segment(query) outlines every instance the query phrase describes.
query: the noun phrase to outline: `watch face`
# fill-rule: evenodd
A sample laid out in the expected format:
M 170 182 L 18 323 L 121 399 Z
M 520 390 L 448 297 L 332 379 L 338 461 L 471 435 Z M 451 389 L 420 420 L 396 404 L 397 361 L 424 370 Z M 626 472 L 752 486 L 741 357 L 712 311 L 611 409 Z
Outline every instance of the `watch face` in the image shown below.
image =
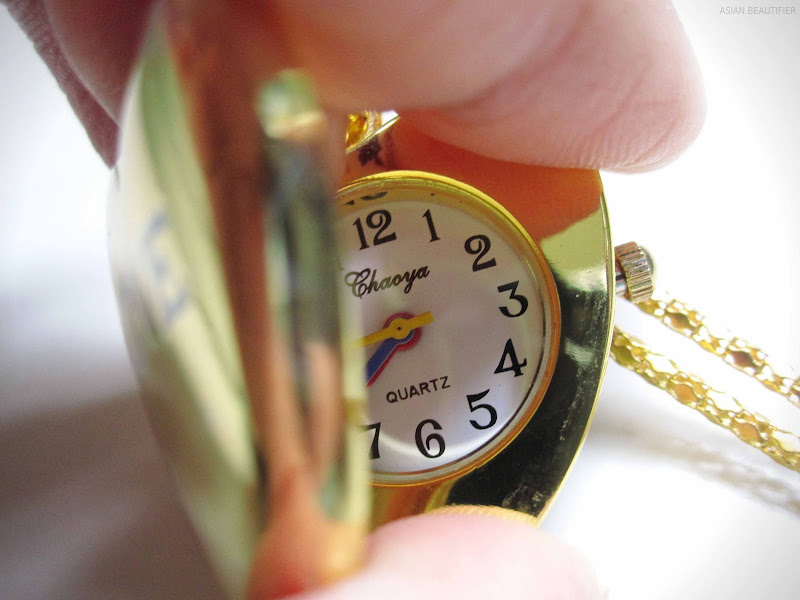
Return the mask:
M 554 367 L 559 336 L 559 315 L 555 286 L 545 259 L 521 226 L 496 202 L 473 188 L 447 178 L 415 172 L 394 172 L 361 179 L 339 191 L 337 231 L 341 251 L 343 295 L 360 316 L 364 338 L 351 341 L 365 348 L 364 379 L 368 389 L 368 418 L 364 431 L 375 483 L 384 485 L 420 483 L 454 476 L 473 468 L 497 454 L 525 426 L 540 403 Z

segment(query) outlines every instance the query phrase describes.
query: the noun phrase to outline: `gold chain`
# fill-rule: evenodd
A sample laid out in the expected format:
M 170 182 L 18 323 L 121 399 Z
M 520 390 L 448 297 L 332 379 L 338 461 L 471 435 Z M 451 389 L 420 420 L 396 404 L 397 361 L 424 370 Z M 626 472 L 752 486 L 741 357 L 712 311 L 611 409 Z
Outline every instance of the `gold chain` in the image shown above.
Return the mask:
M 758 381 L 768 389 L 781 395 L 795 406 L 800 408 L 800 377 L 794 378 L 785 374 L 778 373 L 765 352 L 742 339 L 713 329 L 708 323 L 706 317 L 690 306 L 676 299 L 651 299 L 635 304 L 644 312 L 658 319 L 669 328 L 693 340 L 705 350 L 721 358 L 724 362 Z
M 618 363 L 636 373 L 650 383 L 667 392 L 681 403 L 697 411 L 710 421 L 736 435 L 740 440 L 760 450 L 782 465 L 800 473 L 800 437 L 791 432 L 778 428 L 762 416 L 748 410 L 734 397 L 711 387 L 699 378 L 680 369 L 674 361 L 649 349 L 643 342 L 615 328 L 611 348 L 611 355 Z M 729 339 L 713 335 L 707 327 L 704 317 L 683 303 L 675 300 L 651 300 L 636 304 L 643 310 L 661 320 L 671 328 L 689 337 L 739 370 L 757 379 L 771 390 L 779 393 L 796 404 L 799 381 L 776 375 L 767 361 L 766 354 L 738 338 Z

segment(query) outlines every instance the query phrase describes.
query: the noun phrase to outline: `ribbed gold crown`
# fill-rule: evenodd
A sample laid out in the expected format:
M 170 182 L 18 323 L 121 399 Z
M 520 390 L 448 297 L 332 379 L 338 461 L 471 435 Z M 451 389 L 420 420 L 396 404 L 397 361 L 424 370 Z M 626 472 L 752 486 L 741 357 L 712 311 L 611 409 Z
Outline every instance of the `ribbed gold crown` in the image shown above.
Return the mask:
M 654 289 L 654 265 L 649 255 L 645 249 L 635 242 L 628 242 L 615 247 L 616 291 L 618 295 L 623 295 L 633 302 L 640 302 L 648 299 L 652 296 Z

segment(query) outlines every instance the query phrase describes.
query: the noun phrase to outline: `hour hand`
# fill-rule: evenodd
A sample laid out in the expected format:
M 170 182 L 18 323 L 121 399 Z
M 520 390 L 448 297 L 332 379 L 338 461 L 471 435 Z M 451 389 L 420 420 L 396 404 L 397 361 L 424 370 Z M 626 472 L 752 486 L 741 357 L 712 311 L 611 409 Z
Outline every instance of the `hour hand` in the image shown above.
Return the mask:
M 376 379 L 397 349 L 404 343 L 404 340 L 399 340 L 394 338 L 390 338 L 383 341 L 367 361 L 366 372 L 367 386 L 371 385 Z M 410 338 L 414 336 L 415 332 L 413 330 L 408 337 Z

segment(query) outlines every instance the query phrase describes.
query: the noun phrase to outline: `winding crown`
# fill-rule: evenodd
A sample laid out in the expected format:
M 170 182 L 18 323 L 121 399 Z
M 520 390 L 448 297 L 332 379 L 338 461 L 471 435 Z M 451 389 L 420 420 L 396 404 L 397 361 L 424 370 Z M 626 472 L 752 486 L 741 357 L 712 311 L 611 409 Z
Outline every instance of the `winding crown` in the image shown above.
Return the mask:
M 639 302 L 649 299 L 652 295 L 654 290 L 655 270 L 653 261 L 645 249 L 635 242 L 628 242 L 615 247 L 615 282 L 616 294 L 624 296 L 633 302 Z

